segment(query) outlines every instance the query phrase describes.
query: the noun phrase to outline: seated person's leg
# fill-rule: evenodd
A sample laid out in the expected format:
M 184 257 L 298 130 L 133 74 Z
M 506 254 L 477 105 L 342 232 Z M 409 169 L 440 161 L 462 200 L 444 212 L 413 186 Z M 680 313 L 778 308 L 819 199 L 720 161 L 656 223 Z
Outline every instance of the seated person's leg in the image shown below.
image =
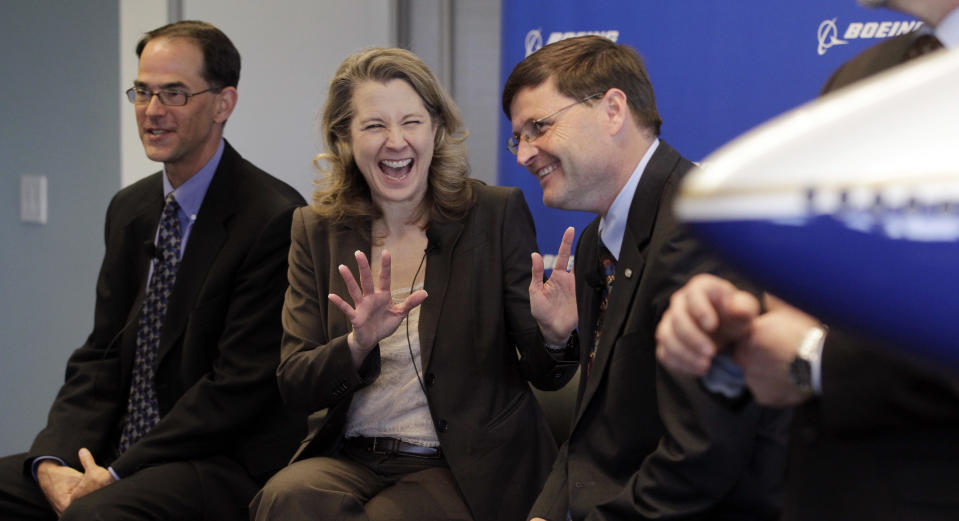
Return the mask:
M 449 469 L 444 467 L 427 469 L 405 475 L 399 478 L 395 484 L 383 490 L 367 502 L 365 509 L 370 521 L 441 520 L 446 521 L 472 521 L 472 515 Z
M 122 519 L 155 520 L 188 519 L 231 520 L 246 518 L 246 505 L 256 490 L 256 484 L 235 461 L 225 458 L 212 458 L 203 461 L 175 462 L 146 468 L 75 501 L 63 514 L 60 521 L 118 520 Z
M 42 491 L 32 477 L 24 473 L 23 469 L 25 453 L 0 458 L 0 519 L 21 520 L 34 520 L 55 521 L 57 518 Z
M 366 520 L 363 505 L 385 485 L 384 481 L 366 466 L 348 459 L 316 457 L 295 462 L 274 475 L 254 498 L 250 506 L 250 518 L 257 521 L 299 519 Z

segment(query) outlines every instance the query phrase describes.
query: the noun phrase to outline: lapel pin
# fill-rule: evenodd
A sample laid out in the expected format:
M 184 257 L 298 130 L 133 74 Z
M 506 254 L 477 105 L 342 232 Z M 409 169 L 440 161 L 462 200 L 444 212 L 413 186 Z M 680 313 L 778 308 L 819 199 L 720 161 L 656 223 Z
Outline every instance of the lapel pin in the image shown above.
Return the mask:
M 624 275 L 627 279 L 631 278 L 632 274 L 632 270 L 628 268 L 627 267 L 624 271 Z

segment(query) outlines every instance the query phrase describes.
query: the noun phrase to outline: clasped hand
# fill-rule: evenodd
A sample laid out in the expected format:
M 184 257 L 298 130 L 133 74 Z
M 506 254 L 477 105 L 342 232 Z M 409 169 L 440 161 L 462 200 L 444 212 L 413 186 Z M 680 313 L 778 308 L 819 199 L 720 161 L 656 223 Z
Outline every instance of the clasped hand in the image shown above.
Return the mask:
M 97 464 L 94 458 L 88 449 L 84 448 L 79 450 L 79 458 L 84 470 L 82 473 L 70 467 L 52 461 L 40 463 L 37 474 L 39 484 L 51 506 L 58 516 L 75 500 L 110 484 L 115 481 L 109 470 Z
M 348 267 L 342 264 L 337 268 L 343 279 L 354 305 L 352 306 L 339 296 L 332 293 L 328 296 L 329 300 L 346 315 L 353 328 L 347 339 L 352 354 L 355 367 L 360 367 L 364 359 L 377 344 L 396 330 L 410 311 L 421 304 L 429 296 L 425 290 L 419 290 L 412 293 L 400 303 L 393 303 L 390 290 L 391 278 L 391 259 L 388 251 L 383 249 L 379 276 L 374 287 L 372 270 L 365 254 L 357 250 L 355 254 L 360 280 L 359 285 Z

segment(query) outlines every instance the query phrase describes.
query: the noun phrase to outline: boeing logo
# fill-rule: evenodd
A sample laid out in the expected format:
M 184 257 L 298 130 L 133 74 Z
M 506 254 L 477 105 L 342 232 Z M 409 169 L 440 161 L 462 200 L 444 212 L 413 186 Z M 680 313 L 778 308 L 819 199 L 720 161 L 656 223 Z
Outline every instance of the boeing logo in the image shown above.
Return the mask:
M 915 20 L 876 22 L 852 22 L 848 24 L 841 39 L 839 33 L 835 18 L 821 21 L 817 31 L 818 46 L 817 51 L 820 56 L 824 55 L 828 49 L 836 45 L 843 45 L 854 39 L 864 39 L 885 38 L 897 36 L 917 30 L 922 26 L 923 22 Z
M 818 46 L 818 53 L 820 56 L 825 54 L 827 49 L 835 45 L 847 44 L 847 41 L 838 39 L 838 31 L 836 25 L 836 18 L 825 20 L 820 24 L 817 32 L 819 45 Z
M 588 35 L 596 35 L 604 37 L 612 41 L 617 42 L 620 32 L 617 30 L 583 31 L 551 32 L 545 44 L 546 45 L 569 38 Z M 530 55 L 541 48 L 544 44 L 541 29 L 537 28 L 529 31 L 526 36 L 525 41 L 525 57 Z

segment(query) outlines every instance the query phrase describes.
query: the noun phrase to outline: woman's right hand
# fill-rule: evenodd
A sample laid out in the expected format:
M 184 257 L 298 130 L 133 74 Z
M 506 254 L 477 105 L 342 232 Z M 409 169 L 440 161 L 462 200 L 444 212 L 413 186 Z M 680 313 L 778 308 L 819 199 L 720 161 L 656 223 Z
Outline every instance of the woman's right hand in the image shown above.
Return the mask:
M 374 287 L 370 265 L 364 253 L 360 251 L 355 252 L 360 279 L 359 286 L 348 266 L 340 265 L 338 270 L 343 279 L 355 306 L 350 305 L 339 296 L 332 293 L 328 296 L 329 300 L 347 316 L 353 328 L 347 338 L 355 367 L 359 368 L 368 354 L 378 343 L 396 330 L 410 311 L 424 301 L 428 295 L 425 290 L 419 290 L 414 292 L 401 302 L 397 303 L 392 302 L 390 287 L 391 281 L 391 264 L 390 255 L 387 250 L 382 250 L 381 267 L 377 283 Z

